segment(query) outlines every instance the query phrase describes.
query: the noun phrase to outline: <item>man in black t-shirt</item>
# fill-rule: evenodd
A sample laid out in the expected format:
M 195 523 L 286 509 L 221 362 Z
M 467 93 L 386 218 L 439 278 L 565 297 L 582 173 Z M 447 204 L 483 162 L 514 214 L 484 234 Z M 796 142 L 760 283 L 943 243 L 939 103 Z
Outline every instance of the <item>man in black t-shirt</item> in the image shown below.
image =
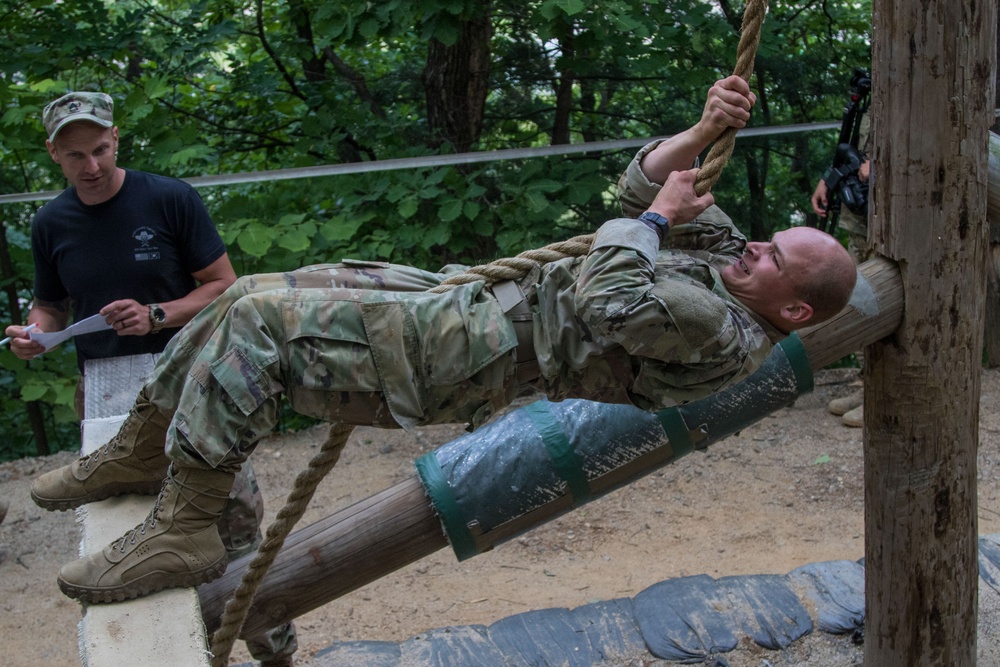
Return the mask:
M 119 135 L 113 120 L 113 102 L 109 95 L 95 92 L 71 92 L 46 106 L 42 119 L 49 136 L 45 144 L 54 162 L 59 164 L 70 187 L 38 211 L 32 223 L 32 247 L 35 263 L 34 300 L 26 321 L 41 332 L 55 332 L 98 313 L 113 329 L 74 338 L 81 374 L 86 360 L 162 352 L 174 333 L 237 280 L 223 243 L 198 193 L 184 181 L 119 167 L 116 163 Z M 100 483 L 98 477 L 123 466 L 130 471 L 115 493 L 157 493 L 169 463 L 164 451 L 166 425 L 147 418 L 135 446 L 104 447 L 74 464 L 72 476 L 59 484 L 84 491 Z M 244 468 L 219 523 L 231 560 L 259 543 L 263 504 L 251 468 Z M 267 667 L 290 665 L 297 643 L 292 623 L 246 639 L 251 653 Z M 40 343 L 31 341 L 23 326 L 11 326 L 6 329 L 15 356 L 28 361 L 46 350 Z M 46 509 L 70 509 L 74 503 L 42 504 Z M 78 390 L 76 410 L 83 419 L 83 392 Z
M 113 125 L 111 98 L 104 93 L 71 93 L 47 106 L 43 117 L 49 136 L 46 145 L 53 160 L 59 164 L 70 187 L 36 214 L 32 227 L 32 245 L 35 262 L 35 298 L 27 320 L 41 332 L 57 332 L 69 325 L 71 308 L 75 322 L 99 313 L 114 330 L 80 336 L 75 340 L 81 371 L 87 359 L 161 352 L 173 333 L 233 283 L 236 277 L 222 241 L 197 192 L 183 181 L 120 168 L 116 163 L 119 129 Z M 30 340 L 21 327 L 8 327 L 12 350 L 19 358 L 30 359 L 44 351 L 43 345 Z

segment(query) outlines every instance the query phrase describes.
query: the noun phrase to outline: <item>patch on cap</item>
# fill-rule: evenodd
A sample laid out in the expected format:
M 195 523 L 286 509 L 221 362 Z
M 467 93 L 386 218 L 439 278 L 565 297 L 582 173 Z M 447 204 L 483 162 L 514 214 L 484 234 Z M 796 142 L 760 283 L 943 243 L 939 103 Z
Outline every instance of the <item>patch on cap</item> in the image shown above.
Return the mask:
M 43 111 L 43 123 L 48 134 L 49 141 L 53 141 L 60 129 L 69 123 L 77 121 L 88 121 L 110 129 L 113 125 L 113 100 L 108 94 L 97 92 L 71 92 L 48 104 Z

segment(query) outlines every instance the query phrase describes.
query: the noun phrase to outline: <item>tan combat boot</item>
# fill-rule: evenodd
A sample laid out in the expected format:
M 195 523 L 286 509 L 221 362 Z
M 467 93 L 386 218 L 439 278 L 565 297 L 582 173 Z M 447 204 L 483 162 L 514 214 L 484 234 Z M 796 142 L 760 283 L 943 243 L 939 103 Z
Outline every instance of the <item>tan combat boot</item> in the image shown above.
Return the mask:
M 831 400 L 828 404 L 828 410 L 832 415 L 841 416 L 863 404 L 864 397 L 863 388 L 853 392 L 847 396 Z
M 170 462 L 164 451 L 166 431 L 171 419 L 161 412 L 141 393 L 116 435 L 106 444 L 88 456 L 82 457 L 73 463 L 40 476 L 32 483 L 31 496 L 36 505 L 48 510 L 68 510 L 84 504 L 127 493 L 150 495 L 158 493 Z
M 115 602 L 142 596 L 167 588 L 196 586 L 214 580 L 224 573 L 227 563 L 226 549 L 219 535 L 216 522 L 228 499 L 235 475 L 217 470 L 182 467 L 174 464 L 150 513 L 144 521 L 102 550 L 65 565 L 58 575 L 59 588 L 68 596 L 89 603 Z

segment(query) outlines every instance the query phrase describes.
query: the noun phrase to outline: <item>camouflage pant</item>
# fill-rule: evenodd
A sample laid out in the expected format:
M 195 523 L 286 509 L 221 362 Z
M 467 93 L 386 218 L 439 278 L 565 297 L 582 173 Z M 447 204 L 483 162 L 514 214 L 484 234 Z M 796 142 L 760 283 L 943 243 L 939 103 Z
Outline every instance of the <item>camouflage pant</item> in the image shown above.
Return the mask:
M 167 452 L 172 460 L 196 466 L 210 465 L 215 468 L 236 472 L 260 438 L 268 434 L 276 422 L 280 397 L 285 392 L 280 371 L 286 362 L 288 333 L 284 329 L 282 310 L 285 300 L 317 305 L 320 313 L 325 303 L 350 302 L 360 291 L 423 292 L 439 283 L 443 276 L 406 267 L 358 263 L 347 265 L 322 265 L 282 274 L 253 275 L 238 279 L 234 285 L 201 312 L 172 340 L 161 356 L 146 386 L 146 395 L 161 411 L 174 417 L 168 431 Z M 289 388 L 293 408 L 331 421 L 398 427 L 376 385 L 369 391 L 352 391 L 348 400 L 330 401 L 328 391 L 319 410 L 303 410 L 296 401 L 295 386 Z
M 870 259 L 873 255 L 873 251 L 868 242 L 868 230 L 867 221 L 845 208 L 841 212 L 838 226 L 848 232 L 848 249 L 855 263 L 859 265 Z
M 176 415 L 186 386 L 193 387 L 188 381 L 198 355 L 218 328 L 226 326 L 227 314 L 236 302 L 247 295 L 277 292 L 293 293 L 297 290 L 316 288 L 349 289 L 377 289 L 399 291 L 425 291 L 440 282 L 440 275 L 407 269 L 395 270 L 387 266 L 356 262 L 349 268 L 339 265 L 307 267 L 291 273 L 248 276 L 240 279 L 173 338 L 161 356 L 146 388 L 149 398 L 165 414 Z M 260 525 L 263 513 L 263 506 L 256 480 L 248 459 L 241 464 L 234 462 L 244 474 L 237 474 L 232 493 L 233 500 L 227 505 L 219 522 L 219 529 L 231 560 L 251 552 L 261 541 Z M 294 625 L 290 623 L 245 640 L 254 659 L 265 660 L 291 655 L 297 647 Z M 251 433 L 238 424 L 221 416 L 227 410 L 221 409 L 212 413 L 211 418 L 224 432 L 241 433 L 246 444 L 245 455 L 260 436 L 267 435 L 263 427 Z M 202 458 L 176 445 L 176 439 L 168 434 L 167 451 L 171 458 L 197 465 L 204 465 Z M 380 402 L 373 395 L 368 397 L 367 410 L 373 413 L 381 413 Z M 277 405 L 271 405 L 264 421 L 272 424 Z M 392 418 L 386 412 L 380 417 L 371 417 L 376 421 L 383 417 L 387 424 Z

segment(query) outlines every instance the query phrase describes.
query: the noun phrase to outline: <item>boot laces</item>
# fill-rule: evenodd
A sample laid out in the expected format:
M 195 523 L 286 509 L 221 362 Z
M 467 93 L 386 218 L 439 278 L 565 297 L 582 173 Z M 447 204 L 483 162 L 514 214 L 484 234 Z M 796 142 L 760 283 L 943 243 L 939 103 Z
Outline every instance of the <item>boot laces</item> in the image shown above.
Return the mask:
M 121 553 L 125 552 L 129 544 L 135 544 L 138 539 L 146 534 L 147 529 L 153 530 L 162 510 L 162 504 L 167 492 L 169 477 L 163 481 L 160 492 L 155 501 L 152 509 L 143 521 L 127 531 L 119 538 L 112 543 L 111 548 L 118 548 Z
M 87 456 L 81 465 L 85 470 L 89 470 L 92 463 L 99 464 L 102 458 L 116 451 L 124 438 L 124 428 L 125 424 L 130 424 L 129 420 L 133 420 L 132 423 L 136 420 L 144 424 L 152 424 L 150 420 L 142 416 L 138 410 L 133 407 L 130 411 L 125 423 L 113 437 L 104 445 Z
M 160 519 L 163 508 L 163 503 L 168 491 L 168 486 L 172 485 L 176 488 L 178 495 L 191 505 L 203 512 L 210 513 L 208 509 L 201 506 L 195 501 L 201 496 L 207 496 L 219 499 L 228 499 L 229 494 L 216 492 L 207 489 L 199 490 L 178 480 L 174 475 L 174 469 L 172 465 L 168 471 L 152 509 L 143 522 L 128 531 L 114 542 L 111 547 L 118 545 L 120 552 L 124 553 L 128 544 L 135 544 L 137 540 L 146 535 L 147 527 L 151 532 L 156 526 L 156 522 Z
M 121 439 L 121 430 L 104 445 L 87 456 L 83 461 L 82 466 L 85 470 L 89 470 L 91 464 L 99 464 L 101 459 L 117 450 Z

